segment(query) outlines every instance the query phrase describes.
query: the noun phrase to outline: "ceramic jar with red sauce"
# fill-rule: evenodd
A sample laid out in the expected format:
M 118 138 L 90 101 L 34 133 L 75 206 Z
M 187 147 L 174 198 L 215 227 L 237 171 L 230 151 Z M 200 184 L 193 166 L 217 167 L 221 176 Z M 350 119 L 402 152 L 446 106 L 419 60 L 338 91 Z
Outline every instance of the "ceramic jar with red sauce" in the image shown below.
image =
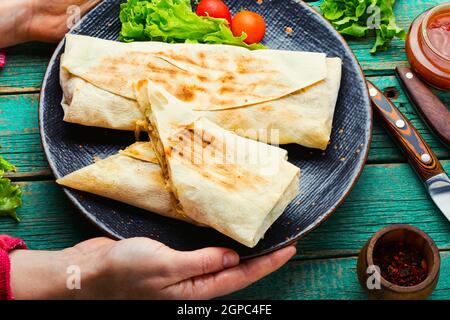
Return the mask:
M 450 90 L 450 3 L 444 3 L 433 8 L 425 12 L 415 19 L 409 30 L 408 37 L 406 43 L 406 50 L 409 62 L 414 70 L 421 78 L 434 87 L 445 90 Z

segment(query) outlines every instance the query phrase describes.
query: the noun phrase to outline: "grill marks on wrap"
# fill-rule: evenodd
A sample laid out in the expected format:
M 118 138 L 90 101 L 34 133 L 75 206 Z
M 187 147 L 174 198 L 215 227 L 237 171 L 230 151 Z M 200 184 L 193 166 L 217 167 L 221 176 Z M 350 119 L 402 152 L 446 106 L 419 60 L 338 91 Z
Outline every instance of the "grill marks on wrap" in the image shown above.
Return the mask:
M 227 150 L 227 144 L 222 137 L 213 135 L 211 133 L 199 128 L 195 128 L 195 124 L 190 124 L 192 125 L 180 127 L 173 136 L 169 139 L 169 143 L 164 150 L 166 158 L 175 161 L 181 162 L 185 165 L 190 167 L 203 177 L 222 187 L 227 191 L 252 190 L 256 190 L 255 184 L 261 185 L 269 183 L 269 181 L 249 170 L 246 166 L 238 164 L 232 159 L 236 154 L 234 147 L 229 145 Z
M 133 158 L 147 162 L 158 164 L 158 160 L 150 142 L 137 142 L 132 145 L 128 147 L 124 150 L 120 151 L 120 154 Z
M 128 83 L 132 81 L 141 79 L 126 79 L 121 75 L 120 68 L 129 68 L 137 70 L 133 74 L 144 74 L 154 83 L 162 86 L 170 93 L 182 101 L 187 102 L 192 102 L 200 96 L 211 97 L 208 102 L 223 107 L 232 105 L 232 97 L 244 95 L 252 99 L 265 99 L 264 95 L 257 93 L 257 88 L 276 86 L 284 90 L 288 87 L 273 80 L 274 71 L 267 68 L 268 61 L 242 56 L 233 65 L 225 54 L 219 54 L 213 59 L 208 60 L 205 53 L 200 52 L 196 54 L 198 61 L 193 59 L 187 54 L 176 53 L 169 50 L 166 52 L 158 52 L 153 54 L 130 51 L 120 57 L 105 57 L 99 65 L 93 68 L 92 72 L 98 75 L 106 75 L 102 80 L 106 87 L 113 88 L 120 83 Z M 249 76 L 257 74 L 264 75 L 263 80 L 249 82 L 243 87 L 239 80 L 239 74 Z M 206 106 L 199 106 L 200 111 Z
M 232 58 L 236 60 L 232 61 L 228 55 L 218 51 L 214 53 L 213 59 L 208 59 L 204 52 L 198 52 L 195 54 L 196 58 L 194 60 L 186 50 L 182 50 L 179 52 L 168 50 L 166 51 L 161 51 L 154 53 L 155 57 L 161 58 L 167 61 L 175 61 L 187 66 L 224 72 L 226 73 L 231 72 L 240 74 L 261 73 L 269 75 L 273 73 L 273 70 L 268 70 L 267 66 L 270 62 L 260 58 L 249 57 L 244 55 Z M 236 65 L 236 70 L 230 70 L 230 65 Z
M 194 100 L 197 93 L 200 92 L 206 93 L 207 91 L 205 88 L 194 84 L 181 84 L 177 89 L 175 95 L 179 100 L 187 102 L 190 102 Z

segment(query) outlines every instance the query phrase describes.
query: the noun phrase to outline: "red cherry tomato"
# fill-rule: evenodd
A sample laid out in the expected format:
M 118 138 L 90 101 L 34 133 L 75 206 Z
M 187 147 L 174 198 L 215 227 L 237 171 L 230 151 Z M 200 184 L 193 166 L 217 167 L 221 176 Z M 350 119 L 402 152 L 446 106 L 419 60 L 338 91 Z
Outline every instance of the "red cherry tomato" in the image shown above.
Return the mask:
M 225 19 L 229 22 L 230 26 L 232 22 L 232 17 L 229 9 L 226 5 L 222 0 L 201 0 L 199 4 L 198 5 L 196 13 L 200 16 L 209 16 L 215 18 L 220 18 Z
M 240 37 L 244 31 L 247 35 L 247 37 L 244 41 L 248 44 L 258 43 L 262 41 L 265 35 L 266 31 L 266 26 L 263 17 L 258 14 L 254 12 L 245 10 L 240 12 L 233 18 L 232 25 L 232 31 L 235 36 Z

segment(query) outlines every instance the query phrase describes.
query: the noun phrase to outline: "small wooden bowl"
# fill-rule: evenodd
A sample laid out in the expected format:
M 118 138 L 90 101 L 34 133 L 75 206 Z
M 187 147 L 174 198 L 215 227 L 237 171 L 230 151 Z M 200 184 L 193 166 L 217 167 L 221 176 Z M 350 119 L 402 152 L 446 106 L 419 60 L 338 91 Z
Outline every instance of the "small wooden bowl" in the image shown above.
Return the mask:
M 386 227 L 377 232 L 366 244 L 361 251 L 358 258 L 357 272 L 359 281 L 361 285 L 368 293 L 370 299 L 391 300 L 420 300 L 425 299 L 432 293 L 436 286 L 438 281 L 440 268 L 440 257 L 438 249 L 434 242 L 426 233 L 415 227 L 407 225 L 398 224 Z M 380 286 L 373 286 L 373 270 L 367 268 L 374 265 L 373 258 L 374 247 L 393 242 L 399 242 L 401 241 L 413 246 L 423 253 L 428 266 L 428 275 L 425 280 L 417 285 L 408 287 L 394 284 L 388 281 L 380 275 Z

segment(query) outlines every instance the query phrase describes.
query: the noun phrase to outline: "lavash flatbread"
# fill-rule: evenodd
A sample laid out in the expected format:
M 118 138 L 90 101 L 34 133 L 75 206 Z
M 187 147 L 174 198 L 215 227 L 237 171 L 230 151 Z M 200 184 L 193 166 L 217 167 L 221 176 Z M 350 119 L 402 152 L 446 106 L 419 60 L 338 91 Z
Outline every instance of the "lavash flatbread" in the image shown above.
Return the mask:
M 240 135 L 254 139 L 261 139 L 265 142 L 277 144 L 295 143 L 314 148 L 325 149 L 329 141 L 334 111 L 339 90 L 341 75 L 341 62 L 339 58 L 325 59 L 324 54 L 269 50 L 253 51 L 229 46 L 172 44 L 150 42 L 126 44 L 79 36 L 69 35 L 67 39 L 66 52 L 62 59 L 61 72 L 61 83 L 64 93 L 63 106 L 65 113 L 64 121 L 81 124 L 123 130 L 134 130 L 138 121 L 144 118 L 137 105 L 131 87 L 132 83 L 148 77 L 185 102 L 186 106 L 196 110 L 209 119 L 226 129 L 234 130 Z M 146 58 L 130 59 L 137 54 Z M 204 55 L 204 64 L 197 58 Z M 216 62 L 225 59 L 222 64 Z
M 151 145 L 148 143 L 136 143 L 120 153 L 98 161 L 86 167 L 69 174 L 62 178 L 57 180 L 57 183 L 64 186 L 98 195 L 129 204 L 161 215 L 180 220 L 190 222 L 193 221 L 177 213 L 173 206 L 170 198 L 170 194 L 166 189 L 159 165 L 152 160 L 151 156 L 153 152 Z M 146 149 L 145 154 L 142 155 L 142 149 Z
M 163 173 L 167 188 L 171 193 L 174 206 L 179 213 L 190 218 L 198 223 L 209 226 L 237 241 L 249 247 L 254 247 L 259 241 L 273 222 L 281 215 L 288 204 L 298 193 L 300 171 L 297 167 L 286 161 L 286 151 L 263 143 L 241 137 L 220 127 L 207 119 L 197 115 L 161 87 L 148 81 L 140 81 L 136 87 L 138 102 L 148 118 L 151 141 Z

